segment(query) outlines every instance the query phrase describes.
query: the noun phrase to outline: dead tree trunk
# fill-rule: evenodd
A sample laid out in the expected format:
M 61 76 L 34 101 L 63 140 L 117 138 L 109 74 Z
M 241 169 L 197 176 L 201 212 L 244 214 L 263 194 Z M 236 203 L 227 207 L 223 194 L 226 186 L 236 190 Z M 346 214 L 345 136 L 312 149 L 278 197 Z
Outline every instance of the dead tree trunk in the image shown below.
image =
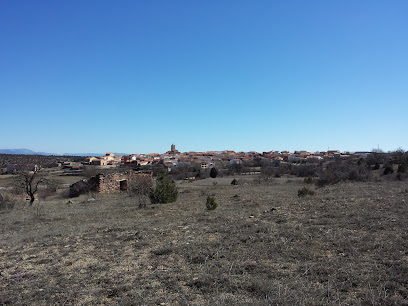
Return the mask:
M 38 185 L 44 181 L 44 179 L 40 177 L 39 176 L 39 171 L 41 170 L 36 167 L 35 166 L 33 170 L 23 169 L 19 170 L 17 176 L 18 174 L 17 184 L 24 189 L 25 194 L 30 198 L 30 200 L 29 205 L 32 206 L 35 200 L 35 195 L 38 191 Z

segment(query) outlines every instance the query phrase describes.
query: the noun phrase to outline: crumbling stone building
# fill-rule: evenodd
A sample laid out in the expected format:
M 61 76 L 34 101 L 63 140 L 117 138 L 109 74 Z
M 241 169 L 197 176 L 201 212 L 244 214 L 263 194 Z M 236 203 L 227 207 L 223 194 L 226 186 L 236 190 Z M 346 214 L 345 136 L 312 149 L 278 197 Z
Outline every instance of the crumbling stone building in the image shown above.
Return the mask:
M 143 181 L 152 186 L 152 171 L 129 171 L 125 173 L 101 174 L 97 176 L 99 180 L 95 191 L 102 193 L 118 193 L 122 191 L 127 191 L 134 186 Z
M 149 189 L 153 184 L 152 171 L 135 171 L 131 170 L 124 173 L 119 173 L 99 174 L 94 176 L 87 180 L 82 180 L 71 185 L 70 188 L 70 196 L 73 197 L 78 196 L 81 194 L 86 193 L 91 191 L 105 194 L 118 193 L 133 190 L 139 186 L 143 185 L 144 188 L 148 187 Z

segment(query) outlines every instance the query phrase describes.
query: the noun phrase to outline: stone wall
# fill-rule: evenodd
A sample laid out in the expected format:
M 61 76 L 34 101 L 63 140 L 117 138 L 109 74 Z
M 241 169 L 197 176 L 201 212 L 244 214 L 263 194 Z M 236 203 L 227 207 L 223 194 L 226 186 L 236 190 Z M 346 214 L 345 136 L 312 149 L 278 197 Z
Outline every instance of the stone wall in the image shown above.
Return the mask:
M 149 189 L 153 184 L 152 171 L 131 171 L 133 170 L 123 173 L 101 174 L 94 176 L 87 180 L 83 180 L 73 184 L 70 187 L 70 197 L 74 197 L 87 193 L 91 191 L 97 192 L 105 194 L 115 193 L 119 193 L 122 191 L 134 191 L 135 189 L 142 188 L 149 190 Z
M 129 171 L 125 173 L 102 174 L 98 175 L 99 181 L 98 191 L 105 194 L 112 193 L 119 193 L 122 191 L 127 191 L 130 186 L 136 185 L 138 181 L 147 181 L 152 187 L 152 171 Z M 120 185 L 122 181 L 122 186 Z
M 82 180 L 75 183 L 70 186 L 69 193 L 69 197 L 76 197 L 82 194 L 85 194 L 91 192 L 89 191 L 93 191 L 97 192 L 99 187 L 99 180 L 97 176 L 94 176 L 87 180 Z

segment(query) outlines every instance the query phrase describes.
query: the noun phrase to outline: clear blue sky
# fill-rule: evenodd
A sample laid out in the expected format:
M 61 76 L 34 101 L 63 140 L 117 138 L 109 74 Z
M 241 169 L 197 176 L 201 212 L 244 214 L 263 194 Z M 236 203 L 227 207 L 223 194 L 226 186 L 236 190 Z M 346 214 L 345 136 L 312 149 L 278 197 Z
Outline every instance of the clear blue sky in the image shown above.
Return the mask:
M 408 147 L 408 1 L 356 1 L 352 0 L 326 1 L 156 1 L 30 1 L 0 1 L 0 64 L 1 148 L 24 148 L 55 153 L 72 152 L 113 152 L 143 153 L 168 151 L 172 142 L 180 151 L 231 150 L 316 150 L 339 149 L 343 151 L 371 150 L 379 145 L 385 151 Z

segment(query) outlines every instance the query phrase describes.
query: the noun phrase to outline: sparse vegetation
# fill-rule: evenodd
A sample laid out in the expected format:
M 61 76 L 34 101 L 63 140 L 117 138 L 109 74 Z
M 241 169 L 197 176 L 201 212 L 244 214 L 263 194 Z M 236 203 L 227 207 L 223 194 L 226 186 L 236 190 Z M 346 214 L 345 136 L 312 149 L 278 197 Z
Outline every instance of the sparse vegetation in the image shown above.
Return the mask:
M 0 262 L 3 287 L 0 291 L 0 304 L 96 304 L 102 301 L 106 304 L 189 304 L 204 305 L 231 304 L 238 305 L 245 301 L 251 305 L 298 304 L 363 304 L 367 301 L 382 305 L 405 305 L 407 300 L 405 252 L 408 248 L 405 221 L 408 216 L 406 183 L 397 181 L 342 183 L 324 186 L 324 191 L 315 193 L 313 200 L 292 197 L 304 180 L 292 176 L 292 184 L 286 184 L 287 178 L 276 179 L 274 184 L 243 184 L 238 190 L 232 186 L 230 178 L 218 179 L 217 189 L 212 189 L 213 179 L 190 182 L 176 182 L 185 192 L 180 193 L 178 201 L 172 205 L 152 205 L 142 210 L 134 205 L 134 199 L 124 194 L 98 196 L 96 202 L 88 202 L 89 197 L 83 195 L 66 204 L 66 200 L 50 199 L 42 202 L 43 212 L 38 218 L 18 204 L 6 214 L 0 212 Z M 212 197 L 220 204 L 213 213 L 203 214 L 203 193 L 208 192 L 209 187 L 213 193 Z
M 5 168 L 9 164 L 34 164 L 41 165 L 45 168 L 58 162 L 62 160 L 66 161 L 79 162 L 83 162 L 87 159 L 85 157 L 77 156 L 63 156 L 41 155 L 9 154 L 0 154 L 0 168 Z
M 321 168 L 321 165 L 317 163 L 307 163 L 303 164 L 296 164 L 290 167 L 290 174 L 293 175 L 300 177 L 316 177 L 320 168 Z
M 335 184 L 344 181 L 366 181 L 370 179 L 371 174 L 369 170 L 365 167 L 357 164 L 352 161 L 334 161 L 327 165 L 326 169 L 322 170 L 321 171 L 318 176 L 317 183 L 319 187 L 331 184 Z
M 405 221 L 408 216 L 406 201 L 408 193 L 405 182 L 396 180 L 370 181 L 327 185 L 311 199 L 292 197 L 303 185 L 303 179 L 291 176 L 289 185 L 287 176 L 273 180 L 274 184 L 261 180 L 259 184 L 242 184 L 239 189 L 232 187 L 230 178 L 217 178 L 217 188 L 212 187 L 213 179 L 188 182 L 183 180 L 176 183 L 183 191 L 174 205 L 152 205 L 142 211 L 134 203 L 134 199 L 126 194 L 100 195 L 90 203 L 88 195 L 82 195 L 69 202 L 53 197 L 41 202 L 43 212 L 37 217 L 19 202 L 8 213 L 0 213 L 0 254 L 1 278 L 4 285 L 0 291 L 0 304 L 98 304 L 189 304 L 204 305 L 231 304 L 238 305 L 245 301 L 250 305 L 290 304 L 363 304 L 368 301 L 373 304 L 387 305 L 391 304 L 404 305 L 407 301 L 405 252 L 408 248 Z M 210 190 L 219 205 L 213 213 L 203 214 L 203 205 Z
M 146 188 L 156 204 L 177 199 L 173 205 L 146 205 L 148 197 L 144 191 L 142 202 L 131 184 L 127 185 L 129 193 L 101 195 L 81 195 L 68 201 L 53 195 L 68 192 L 66 185 L 76 182 L 76 178 L 44 175 L 44 179 L 62 179 L 54 184 L 44 182 L 37 191 L 41 198 L 35 216 L 32 208 L 25 205 L 24 189 L 1 186 L 0 210 L 0 277 L 4 285 L 0 291 L 0 304 L 142 304 L 175 304 L 217 305 L 246 303 L 251 305 L 290 304 L 353 304 L 406 305 L 407 301 L 405 251 L 408 247 L 404 220 L 408 219 L 406 177 L 402 166 L 406 161 L 406 153 L 378 155 L 384 168 L 373 172 L 373 165 L 357 158 L 333 159 L 318 163 L 270 163 L 257 161 L 253 164 L 243 163 L 241 176 L 226 177 L 230 168 L 219 168 L 220 175 L 210 180 L 210 168 L 200 180 L 185 180 L 185 175 L 194 175 L 200 167 L 188 167 L 171 175 L 159 174 L 154 189 Z M 388 165 L 398 168 L 396 175 L 381 176 Z M 18 175 L 2 175 L 1 179 L 11 182 Z M 138 209 L 134 199 L 146 210 Z M 320 188 L 314 191 L 313 181 Z M 181 177 L 176 183 L 171 178 Z

